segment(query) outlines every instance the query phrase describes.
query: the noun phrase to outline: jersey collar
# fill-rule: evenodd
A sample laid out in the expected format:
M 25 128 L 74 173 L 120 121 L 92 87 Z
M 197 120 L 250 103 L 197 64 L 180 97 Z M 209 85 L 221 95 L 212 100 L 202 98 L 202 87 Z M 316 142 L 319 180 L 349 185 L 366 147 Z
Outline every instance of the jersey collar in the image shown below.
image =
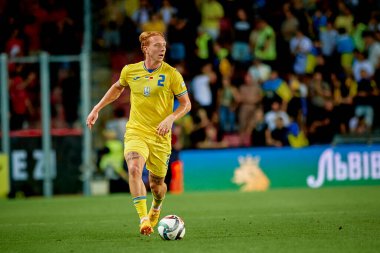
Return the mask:
M 145 61 L 142 61 L 143 67 L 147 72 L 151 74 L 152 73 L 158 70 L 163 64 L 163 61 L 160 66 L 154 69 L 147 69 L 145 65 Z

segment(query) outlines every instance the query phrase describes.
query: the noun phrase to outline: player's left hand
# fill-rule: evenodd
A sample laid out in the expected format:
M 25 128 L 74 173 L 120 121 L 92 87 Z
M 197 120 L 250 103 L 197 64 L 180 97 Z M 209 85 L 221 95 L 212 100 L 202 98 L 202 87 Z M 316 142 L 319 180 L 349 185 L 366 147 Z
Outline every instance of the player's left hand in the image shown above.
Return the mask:
M 157 133 L 162 136 L 166 135 L 171 129 L 175 118 L 173 114 L 172 114 L 167 117 L 158 125 L 157 129 Z

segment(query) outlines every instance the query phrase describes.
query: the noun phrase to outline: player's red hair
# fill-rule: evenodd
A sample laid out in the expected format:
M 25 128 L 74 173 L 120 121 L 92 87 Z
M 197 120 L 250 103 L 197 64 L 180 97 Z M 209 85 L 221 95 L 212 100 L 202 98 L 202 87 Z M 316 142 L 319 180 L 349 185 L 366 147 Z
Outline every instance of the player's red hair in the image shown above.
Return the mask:
M 145 53 L 143 48 L 146 46 L 149 46 L 149 38 L 153 37 L 154 36 L 160 36 L 164 38 L 165 38 L 163 33 L 154 31 L 150 31 L 146 32 L 142 32 L 139 37 L 139 40 L 141 44 L 141 49 L 145 56 Z

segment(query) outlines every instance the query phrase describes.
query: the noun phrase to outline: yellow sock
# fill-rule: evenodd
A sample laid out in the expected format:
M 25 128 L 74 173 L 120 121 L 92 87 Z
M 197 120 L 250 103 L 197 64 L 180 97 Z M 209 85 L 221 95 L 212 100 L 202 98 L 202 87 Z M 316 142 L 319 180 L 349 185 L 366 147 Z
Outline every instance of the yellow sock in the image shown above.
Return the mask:
M 152 206 L 154 209 L 160 209 L 161 205 L 162 201 L 163 203 L 164 198 L 160 199 L 158 199 L 152 192 L 153 197 L 153 201 Z
M 147 209 L 146 200 L 146 196 L 141 196 L 133 198 L 133 202 L 140 219 L 140 220 L 145 217 L 147 216 Z

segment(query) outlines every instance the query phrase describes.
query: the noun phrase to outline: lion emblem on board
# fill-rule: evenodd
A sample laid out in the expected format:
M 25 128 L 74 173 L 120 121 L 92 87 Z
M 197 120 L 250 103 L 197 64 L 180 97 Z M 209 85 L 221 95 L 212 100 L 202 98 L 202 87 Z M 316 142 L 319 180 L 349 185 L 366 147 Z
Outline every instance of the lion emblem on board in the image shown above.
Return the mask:
M 260 157 L 253 157 L 249 155 L 245 157 L 241 156 L 238 159 L 240 167 L 236 168 L 234 172 L 234 176 L 233 177 L 232 182 L 236 184 L 241 185 L 240 190 L 245 192 L 254 191 L 266 191 L 269 187 L 270 182 L 268 178 L 259 166 Z

